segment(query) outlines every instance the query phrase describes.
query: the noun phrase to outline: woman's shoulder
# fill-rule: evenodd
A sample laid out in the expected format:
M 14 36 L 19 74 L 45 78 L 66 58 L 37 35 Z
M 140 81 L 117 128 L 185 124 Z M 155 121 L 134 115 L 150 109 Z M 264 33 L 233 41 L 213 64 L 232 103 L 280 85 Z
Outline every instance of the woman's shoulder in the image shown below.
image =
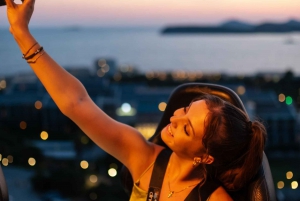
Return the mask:
M 208 200 L 211 201 L 220 201 L 218 200 L 227 201 L 233 201 L 233 200 L 227 192 L 222 186 L 219 186 L 211 195 Z

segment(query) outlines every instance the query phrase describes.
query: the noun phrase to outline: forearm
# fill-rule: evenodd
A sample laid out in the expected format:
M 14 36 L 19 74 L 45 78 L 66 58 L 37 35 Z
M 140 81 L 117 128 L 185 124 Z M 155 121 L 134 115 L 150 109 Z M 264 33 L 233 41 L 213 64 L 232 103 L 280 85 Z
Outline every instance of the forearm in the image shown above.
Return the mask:
M 86 90 L 78 80 L 59 65 L 49 56 L 44 49 L 42 54 L 35 63 L 29 63 L 29 64 L 46 89 L 54 101 L 63 113 L 67 113 L 77 104 L 84 99 L 87 95 Z M 23 30 L 18 32 L 16 31 L 12 33 L 22 52 L 24 54 L 29 50 L 28 55 L 32 54 L 33 52 L 37 50 L 40 46 L 28 30 Z M 31 50 L 30 48 L 35 44 L 36 44 Z

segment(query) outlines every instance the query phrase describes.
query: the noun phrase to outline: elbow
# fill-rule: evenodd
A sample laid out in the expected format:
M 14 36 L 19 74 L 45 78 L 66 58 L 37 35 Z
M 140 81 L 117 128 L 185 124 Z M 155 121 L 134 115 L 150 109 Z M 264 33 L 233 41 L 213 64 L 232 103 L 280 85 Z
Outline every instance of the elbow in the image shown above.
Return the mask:
M 83 103 L 86 98 L 76 98 L 78 99 L 73 100 L 75 99 L 70 99 L 62 104 L 59 104 L 58 107 L 59 109 L 62 113 L 63 114 L 68 117 L 72 119 L 72 116 L 73 118 L 75 114 L 78 109 Z

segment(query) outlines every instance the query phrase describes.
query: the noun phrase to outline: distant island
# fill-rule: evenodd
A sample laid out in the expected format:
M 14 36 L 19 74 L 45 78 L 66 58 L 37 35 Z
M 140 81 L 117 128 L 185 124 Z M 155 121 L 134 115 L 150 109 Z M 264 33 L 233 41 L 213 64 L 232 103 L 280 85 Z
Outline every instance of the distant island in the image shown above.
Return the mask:
M 180 26 L 168 26 L 162 29 L 161 34 L 186 34 L 217 33 L 245 33 L 249 34 L 254 33 L 283 33 L 296 32 L 300 32 L 300 21 L 292 19 L 284 23 L 275 23 L 267 22 L 256 25 L 251 24 L 237 20 L 230 20 L 217 26 L 202 26 L 192 25 L 188 26 L 184 25 Z

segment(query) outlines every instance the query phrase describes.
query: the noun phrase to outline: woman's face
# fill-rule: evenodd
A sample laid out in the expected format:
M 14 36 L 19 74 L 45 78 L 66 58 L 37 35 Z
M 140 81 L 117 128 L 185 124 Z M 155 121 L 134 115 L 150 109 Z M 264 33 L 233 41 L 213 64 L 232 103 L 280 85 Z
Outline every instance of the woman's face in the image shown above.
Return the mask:
M 193 159 L 194 157 L 204 153 L 204 149 L 202 144 L 202 140 L 204 133 L 204 128 L 206 118 L 209 111 L 206 104 L 205 100 L 200 100 L 191 103 L 188 107 L 184 108 L 177 109 L 174 114 L 170 119 L 170 124 L 163 129 L 161 133 L 162 140 L 166 143 L 167 146 L 177 154 L 183 156 Z

